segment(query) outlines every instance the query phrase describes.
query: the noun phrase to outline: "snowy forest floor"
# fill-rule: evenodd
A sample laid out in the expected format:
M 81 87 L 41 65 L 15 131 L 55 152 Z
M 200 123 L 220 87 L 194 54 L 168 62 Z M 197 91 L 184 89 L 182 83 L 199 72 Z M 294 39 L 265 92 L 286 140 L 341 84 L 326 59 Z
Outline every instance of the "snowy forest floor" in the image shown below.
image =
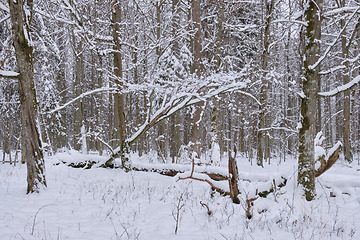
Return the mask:
M 92 160 L 105 161 L 107 157 L 101 157 L 94 155 L 82 155 L 76 152 L 67 152 L 46 158 L 46 175 L 48 187 L 41 190 L 39 194 L 26 194 L 26 166 L 19 164 L 15 166 L 0 163 L 0 239 L 48 239 L 100 239 L 182 239 L 186 240 L 225 239 L 274 239 L 278 240 L 301 239 L 360 239 L 360 167 L 357 162 L 346 164 L 340 160 L 327 172 L 316 180 L 317 196 L 313 202 L 306 202 L 295 187 L 296 160 L 292 159 L 278 165 L 276 160 L 270 165 L 265 164 L 264 168 L 250 165 L 246 158 L 237 157 L 241 187 L 241 204 L 233 204 L 230 198 L 211 193 L 210 186 L 204 182 L 188 180 L 177 181 L 180 176 L 189 176 L 189 171 L 172 177 L 149 172 L 132 171 L 127 173 L 120 169 L 105 169 L 101 168 L 83 169 L 68 167 L 61 162 Z M 273 182 L 277 182 L 281 177 L 288 178 L 287 185 L 271 193 L 266 197 L 255 200 L 251 209 L 253 216 L 250 220 L 245 217 L 246 199 L 254 197 L 257 190 L 271 189 Z M 136 159 L 135 164 L 140 165 L 145 162 L 149 163 L 149 156 Z M 212 171 L 227 172 L 225 157 L 224 166 L 211 169 Z M 200 204 L 205 202 L 212 214 L 208 216 L 207 209 Z M 228 183 L 224 181 L 216 184 L 225 188 Z M 189 166 L 182 166 L 183 169 L 190 170 Z M 176 222 L 178 222 L 177 234 L 175 234 Z

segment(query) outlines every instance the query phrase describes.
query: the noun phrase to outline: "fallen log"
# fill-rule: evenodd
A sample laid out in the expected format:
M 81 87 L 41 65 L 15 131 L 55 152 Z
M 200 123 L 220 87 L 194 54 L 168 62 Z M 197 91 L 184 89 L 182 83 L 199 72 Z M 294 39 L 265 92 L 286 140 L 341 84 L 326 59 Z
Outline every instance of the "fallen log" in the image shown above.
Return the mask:
M 191 169 L 183 170 L 178 169 L 166 168 L 146 167 L 132 166 L 130 170 L 136 171 L 147 172 L 151 172 L 156 173 L 167 176 L 172 177 L 176 176 L 178 174 L 185 173 Z M 76 168 L 80 168 L 89 169 L 93 167 L 100 167 L 102 166 L 100 161 L 90 160 L 84 160 L 86 161 L 79 162 L 73 163 L 75 162 L 68 162 L 62 161 L 60 162 L 70 167 Z M 281 177 L 282 181 L 275 186 L 275 182 L 269 190 L 260 191 L 256 194 L 260 197 L 265 198 L 271 193 L 280 188 L 284 187 L 287 182 L 287 178 Z M 218 181 L 229 181 L 230 179 L 229 177 L 219 173 L 210 172 L 202 171 L 198 171 L 199 174 L 204 174 L 208 176 L 211 180 Z M 213 189 L 223 195 L 230 195 L 230 192 L 225 191 L 221 189 L 217 190 L 211 186 Z M 243 177 L 241 179 L 238 175 L 238 180 L 243 181 L 252 182 L 251 180 Z M 121 166 L 114 165 L 113 168 L 121 168 Z M 199 181 L 203 181 L 209 183 L 203 179 Z M 274 179 L 268 181 L 274 182 Z M 192 168 L 193 168 L 195 164 L 192 164 Z M 59 164 L 61 163 L 57 163 L 57 165 Z M 231 175 L 232 177 L 235 175 Z M 196 179 L 194 180 L 200 180 Z

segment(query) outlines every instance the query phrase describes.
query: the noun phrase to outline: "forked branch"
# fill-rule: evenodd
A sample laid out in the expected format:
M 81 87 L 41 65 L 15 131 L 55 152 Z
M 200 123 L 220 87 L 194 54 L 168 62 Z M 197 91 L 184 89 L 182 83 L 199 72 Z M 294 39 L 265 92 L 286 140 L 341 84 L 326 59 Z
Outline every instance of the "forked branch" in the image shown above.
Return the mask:
M 203 179 L 199 178 L 193 176 L 194 172 L 195 163 L 194 162 L 194 157 L 192 160 L 192 167 L 191 172 L 189 177 L 178 177 L 180 178 L 176 181 L 190 179 L 204 182 L 208 183 L 211 187 L 222 195 L 229 195 L 229 193 L 215 186 L 212 182 L 207 179 Z

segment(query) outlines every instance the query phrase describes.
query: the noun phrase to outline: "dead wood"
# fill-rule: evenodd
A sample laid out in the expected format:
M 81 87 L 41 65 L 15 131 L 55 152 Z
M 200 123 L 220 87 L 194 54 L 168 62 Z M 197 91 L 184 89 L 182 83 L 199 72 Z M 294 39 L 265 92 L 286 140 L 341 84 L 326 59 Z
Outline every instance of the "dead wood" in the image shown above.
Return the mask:
M 181 177 L 176 181 L 190 179 L 204 182 L 208 183 L 212 188 L 212 189 L 217 191 L 218 192 L 222 195 L 229 195 L 229 193 L 221 189 L 216 187 L 212 182 L 207 179 L 203 179 L 199 178 L 193 176 L 194 170 L 194 159 L 193 157 L 192 164 L 192 169 L 189 177 L 187 177 L 181 178 Z
M 235 160 L 236 150 L 234 157 L 231 156 L 231 152 L 229 149 L 229 160 L 228 164 L 229 172 L 229 182 L 230 196 L 233 202 L 233 203 L 240 204 L 240 200 L 239 200 L 238 196 L 240 193 L 238 186 L 238 178 L 239 180 L 238 171 L 237 165 Z
M 211 216 L 212 214 L 212 212 L 207 204 L 202 202 L 201 200 L 200 202 L 201 206 L 206 208 L 207 210 L 208 215 Z
M 337 160 L 339 157 L 339 153 L 341 150 L 342 147 L 339 143 L 339 145 L 335 151 L 329 156 L 327 161 L 325 160 L 325 156 L 322 156 L 320 160 L 321 165 L 320 166 L 315 172 L 315 177 L 319 177 L 321 175 L 326 171 L 330 169 Z
M 251 209 L 254 204 L 253 202 L 259 198 L 259 196 L 256 197 L 248 199 L 246 199 L 246 210 L 245 208 L 246 216 L 249 219 L 253 218 L 252 217 L 252 211 Z M 256 194 L 257 196 L 257 192 L 256 190 Z

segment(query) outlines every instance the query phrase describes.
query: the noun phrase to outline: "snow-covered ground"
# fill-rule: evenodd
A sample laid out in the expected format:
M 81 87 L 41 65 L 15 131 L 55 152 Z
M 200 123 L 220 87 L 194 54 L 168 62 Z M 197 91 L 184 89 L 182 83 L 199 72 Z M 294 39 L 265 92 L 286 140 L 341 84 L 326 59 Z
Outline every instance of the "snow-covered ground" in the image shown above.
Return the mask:
M 317 179 L 317 199 L 311 202 L 306 202 L 295 188 L 296 160 L 288 160 L 279 166 L 274 159 L 272 165 L 267 165 L 263 168 L 251 166 L 245 158 L 237 158 L 241 181 L 241 205 L 233 204 L 228 197 L 221 196 L 217 193 L 211 194 L 210 186 L 204 182 L 185 180 L 176 181 L 180 176 L 170 177 L 155 173 L 134 171 L 126 173 L 120 169 L 105 169 L 101 168 L 83 169 L 69 167 L 61 163 L 57 165 L 60 161 L 101 160 L 107 159 L 94 155 L 82 155 L 74 152 L 57 154 L 46 159 L 46 174 L 48 187 L 44 189 L 38 194 L 26 194 L 26 166 L 19 163 L 17 167 L 0 163 L 0 239 L 72 239 L 147 239 L 192 239 L 274 239 L 278 240 L 303 239 L 360 239 L 360 167 L 355 163 L 348 165 L 338 162 L 334 167 Z M 246 199 L 254 197 L 256 192 L 271 188 L 274 178 L 277 184 L 283 176 L 288 179 L 286 186 L 269 194 L 267 198 L 257 198 L 250 209 L 254 216 L 249 220 L 245 217 Z M 208 170 L 226 172 L 226 165 L 221 168 L 213 168 Z M 207 204 L 212 214 L 208 216 L 207 209 L 201 203 Z M 190 170 L 189 166 L 179 166 L 185 170 Z M 189 175 L 189 171 L 181 174 L 181 176 Z M 174 233 L 178 222 L 177 234 Z M 141 159 L 135 163 L 141 165 Z

